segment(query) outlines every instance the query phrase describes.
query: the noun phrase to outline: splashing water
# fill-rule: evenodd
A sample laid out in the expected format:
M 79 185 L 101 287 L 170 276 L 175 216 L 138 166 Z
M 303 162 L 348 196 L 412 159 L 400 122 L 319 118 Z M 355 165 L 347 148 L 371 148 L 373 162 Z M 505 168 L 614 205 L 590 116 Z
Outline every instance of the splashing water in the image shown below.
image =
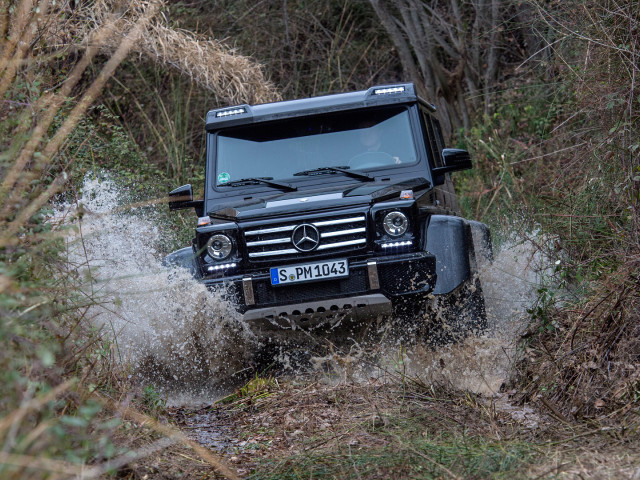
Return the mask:
M 68 238 L 69 262 L 89 274 L 84 289 L 95 301 L 89 312 L 93 321 L 112 335 L 121 360 L 132 365 L 137 375 L 170 395 L 172 403 L 197 403 L 209 401 L 229 391 L 239 380 L 236 375 L 254 365 L 256 354 L 262 345 L 230 303 L 224 299 L 223 292 L 211 292 L 183 269 L 162 267 L 156 247 L 161 237 L 162 222 L 151 213 L 121 206 L 122 191 L 109 176 L 101 180 L 87 177 L 78 205 L 60 205 L 56 216 L 68 223 L 82 211 L 82 220 L 75 220 L 79 232 Z M 515 351 L 515 342 L 526 323 L 526 310 L 535 299 L 539 267 L 543 260 L 533 244 L 512 242 L 496 253 L 494 262 L 479 264 L 480 279 L 484 293 L 489 326 L 488 333 L 481 337 L 471 337 L 460 344 L 431 349 L 419 344 L 399 350 L 397 341 L 381 344 L 374 356 L 365 354 L 365 347 L 354 342 L 348 353 L 333 351 L 310 358 L 310 366 L 293 365 L 287 348 L 280 350 L 279 361 L 294 374 L 333 371 L 332 380 L 356 381 L 369 379 L 374 369 L 378 372 L 397 368 L 400 362 L 404 372 L 424 381 L 489 395 L 495 394 L 508 375 Z M 307 334 L 312 343 L 323 344 L 323 339 L 316 335 Z M 310 345 L 293 345 L 294 349 L 310 351 Z
M 479 275 L 485 299 L 488 324 L 487 333 L 478 337 L 469 337 L 463 342 L 433 350 L 417 347 L 406 354 L 407 372 L 427 383 L 443 385 L 489 396 L 498 394 L 500 387 L 509 376 L 516 353 L 516 343 L 528 320 L 527 310 L 535 301 L 541 273 L 547 263 L 534 243 L 512 241 L 505 244 L 494 256 L 493 262 L 485 261 L 478 263 Z
M 119 359 L 133 366 L 137 375 L 166 392 L 179 392 L 193 401 L 198 398 L 209 399 L 233 384 L 233 376 L 251 364 L 251 353 L 258 343 L 232 305 L 223 299 L 222 292 L 212 292 L 198 282 L 184 269 L 162 267 L 155 247 L 160 239 L 159 220 L 147 211 L 142 215 L 134 209 L 120 209 L 122 192 L 110 177 L 101 180 L 87 177 L 78 205 L 61 205 L 56 216 L 60 218 L 76 218 L 81 210 L 81 220 L 76 220 L 77 233 L 68 239 L 68 261 L 89 278 L 83 289 L 94 301 L 88 316 L 114 339 Z

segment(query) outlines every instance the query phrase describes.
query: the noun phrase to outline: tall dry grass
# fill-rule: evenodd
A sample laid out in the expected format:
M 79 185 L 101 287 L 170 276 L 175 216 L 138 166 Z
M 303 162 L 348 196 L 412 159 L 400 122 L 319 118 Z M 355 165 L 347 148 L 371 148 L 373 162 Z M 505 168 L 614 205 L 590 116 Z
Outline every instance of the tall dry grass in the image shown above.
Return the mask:
M 134 53 L 145 53 L 167 65 L 175 65 L 184 73 L 219 93 L 221 98 L 248 101 L 277 98 L 277 91 L 263 78 L 260 67 L 211 40 L 200 39 L 185 32 L 172 32 L 161 20 L 162 1 L 151 0 L 125 3 L 97 1 L 89 6 L 74 7 L 75 2 L 24 1 L 3 1 L 0 16 L 0 32 L 4 35 L 0 51 L 0 307 L 0 478 L 78 477 L 95 478 L 178 442 L 194 449 L 200 458 L 225 478 L 237 478 L 221 458 L 202 449 L 175 430 L 148 417 L 123 395 L 129 388 L 111 346 L 85 317 L 92 300 L 78 290 L 80 274 L 67 266 L 60 237 L 46 212 L 53 197 L 69 188 L 75 165 L 61 162 L 61 153 L 80 140 L 72 135 L 102 95 L 120 64 Z M 169 438 L 130 454 L 115 447 L 111 438 L 123 420 L 147 425 L 149 434 Z M 51 65 L 64 65 L 67 73 L 51 69 Z

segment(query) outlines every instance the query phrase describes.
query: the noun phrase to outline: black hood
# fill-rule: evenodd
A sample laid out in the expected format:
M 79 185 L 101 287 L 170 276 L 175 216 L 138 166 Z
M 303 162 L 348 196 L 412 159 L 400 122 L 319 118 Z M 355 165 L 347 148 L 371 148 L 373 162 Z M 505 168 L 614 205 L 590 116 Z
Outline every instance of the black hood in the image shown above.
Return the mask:
M 357 185 L 327 187 L 301 191 L 276 193 L 272 195 L 253 198 L 219 210 L 213 209 L 208 212 L 208 216 L 229 220 L 246 220 L 270 216 L 276 216 L 294 213 L 329 210 L 366 204 L 373 204 L 390 200 L 397 200 L 402 190 L 413 190 L 417 197 L 429 191 L 431 186 L 430 182 L 424 178 L 417 178 L 392 184 L 387 182 L 361 183 Z

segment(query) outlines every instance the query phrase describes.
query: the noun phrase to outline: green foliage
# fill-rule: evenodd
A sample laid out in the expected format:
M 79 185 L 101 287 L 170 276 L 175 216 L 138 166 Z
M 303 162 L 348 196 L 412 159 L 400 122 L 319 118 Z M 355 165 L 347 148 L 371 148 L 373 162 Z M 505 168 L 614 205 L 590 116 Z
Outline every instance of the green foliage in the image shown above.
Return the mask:
M 124 64 L 118 80 L 106 99 L 109 107 L 117 117 L 117 122 L 127 134 L 130 142 L 145 145 L 145 154 L 148 166 L 153 166 L 154 174 L 164 179 L 172 179 L 173 188 L 182 183 L 192 183 L 196 192 L 201 191 L 204 180 L 204 118 L 207 111 L 216 105 L 215 99 L 211 93 L 194 85 L 187 80 L 176 75 L 169 75 L 157 66 L 135 62 Z
M 276 381 L 272 376 L 264 377 L 256 373 L 256 375 L 244 385 L 238 389 L 234 393 L 219 400 L 216 403 L 224 404 L 238 402 L 238 408 L 245 408 L 247 400 L 249 404 L 254 401 L 270 395 L 272 391 L 278 387 L 277 379 Z
M 60 156 L 60 164 L 71 166 L 71 172 L 75 175 L 76 183 L 81 182 L 86 171 L 96 172 L 107 169 L 118 172 L 122 176 L 128 178 L 131 185 L 138 185 L 151 182 L 155 183 L 161 174 L 158 166 L 149 161 L 144 153 L 120 124 L 120 120 L 103 105 L 98 105 L 90 110 L 89 115 L 82 118 L 67 140 Z M 64 120 L 66 112 L 61 112 L 52 128 L 57 128 Z
M 455 435 L 451 431 L 429 432 L 428 418 L 392 419 L 387 426 L 376 428 L 375 434 L 382 437 L 385 441 L 378 441 L 379 446 L 362 447 L 355 443 L 320 452 L 314 450 L 278 461 L 262 462 L 257 473 L 249 477 L 253 479 L 276 479 L 387 478 L 437 479 L 455 476 L 462 478 L 513 478 L 524 477 L 523 470 L 536 454 L 531 445 L 515 441 L 494 441 L 485 437 L 468 434 Z
M 142 391 L 142 401 L 145 406 L 151 413 L 156 414 L 164 409 L 166 405 L 166 398 L 163 398 L 161 394 L 154 386 L 149 384 L 144 387 Z

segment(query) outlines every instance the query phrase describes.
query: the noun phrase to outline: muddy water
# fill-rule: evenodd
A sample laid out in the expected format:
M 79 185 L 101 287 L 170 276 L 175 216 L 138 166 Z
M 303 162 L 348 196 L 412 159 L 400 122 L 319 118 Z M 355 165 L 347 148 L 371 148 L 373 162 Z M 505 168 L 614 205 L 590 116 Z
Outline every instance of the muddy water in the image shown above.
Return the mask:
M 161 266 L 160 256 L 155 249 L 163 227 L 153 213 L 120 208 L 122 192 L 110 178 L 100 180 L 87 178 L 84 183 L 79 203 L 59 206 L 56 217 L 76 226 L 76 233 L 67 238 L 70 263 L 76 267 L 87 280 L 81 288 L 96 302 L 90 309 L 88 317 L 115 341 L 118 357 L 125 363 L 132 366 L 133 373 L 144 383 L 151 383 L 177 403 L 206 401 L 225 392 L 235 383 L 234 378 L 251 363 L 257 341 L 230 303 L 223 299 L 223 292 L 211 293 L 182 269 L 168 269 Z M 81 220 L 74 218 L 80 208 L 84 213 Z
M 223 297 L 223 292 L 211 293 L 180 269 L 168 269 L 161 266 L 159 253 L 155 250 L 163 225 L 152 213 L 120 208 L 121 193 L 115 182 L 108 179 L 86 179 L 79 204 L 59 205 L 57 216 L 78 226 L 78 232 L 68 237 L 69 259 L 88 279 L 82 288 L 97 302 L 90 310 L 90 318 L 115 340 L 119 359 L 132 366 L 133 373 L 144 384 L 152 384 L 174 404 L 195 404 L 212 401 L 236 387 L 255 362 L 255 355 L 262 345 L 234 309 Z M 308 354 L 303 366 L 291 359 L 286 348 L 279 352 L 279 364 L 289 366 L 288 375 L 322 375 L 329 381 L 358 381 L 395 370 L 414 376 L 424 382 L 447 385 L 488 395 L 496 393 L 508 374 L 515 350 L 514 341 L 525 323 L 525 309 L 532 303 L 538 279 L 536 272 L 541 260 L 531 245 L 512 242 L 497 252 L 493 262 L 480 265 L 480 277 L 485 295 L 490 329 L 483 337 L 468 339 L 463 343 L 434 350 L 414 345 L 406 348 L 393 339 L 373 345 L 364 345 L 355 340 L 346 348 L 337 349 L 320 338 L 309 337 L 310 345 L 295 345 L 295 351 L 308 351 L 324 344 L 325 352 Z M 80 221 L 73 218 L 80 205 L 85 213 Z
M 499 251 L 494 252 L 494 261 L 480 261 L 478 266 L 481 285 L 484 293 L 488 322 L 488 331 L 481 336 L 468 338 L 460 344 L 446 346 L 433 350 L 417 347 L 406 353 L 407 372 L 427 383 L 450 386 L 454 388 L 490 396 L 496 395 L 509 374 L 516 355 L 516 343 L 527 322 L 527 309 L 535 301 L 537 288 L 540 282 L 540 272 L 544 270 L 545 261 L 535 246 L 528 242 L 511 241 L 506 243 Z

